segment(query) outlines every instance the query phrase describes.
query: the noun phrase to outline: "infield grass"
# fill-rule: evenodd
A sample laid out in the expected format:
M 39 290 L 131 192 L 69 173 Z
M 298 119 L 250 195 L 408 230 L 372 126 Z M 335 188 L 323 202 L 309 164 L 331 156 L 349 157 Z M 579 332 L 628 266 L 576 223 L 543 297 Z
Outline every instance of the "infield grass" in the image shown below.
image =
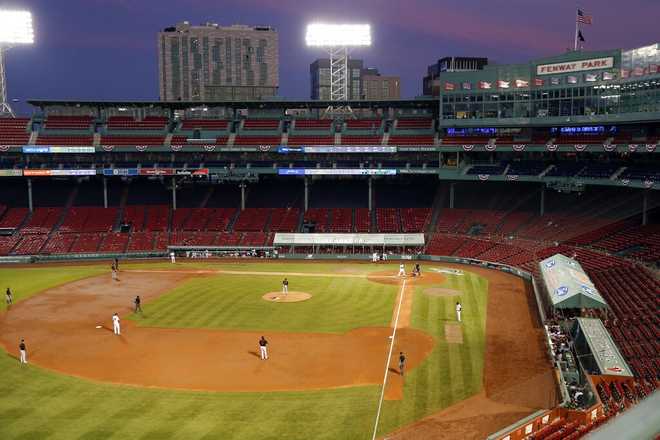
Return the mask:
M 254 393 L 223 393 L 162 390 L 104 384 L 57 374 L 34 365 L 22 366 L 7 354 L 0 356 L 0 439 L 260 439 L 370 439 L 380 393 L 380 386 L 365 386 L 317 391 Z M 287 315 L 261 299 L 263 293 L 279 289 L 282 276 L 214 275 L 193 279 L 145 306 L 145 318 L 137 318 L 139 324 L 159 326 L 341 332 L 356 327 L 389 324 L 398 287 L 379 284 L 360 278 L 289 276 L 291 290 L 305 290 L 315 295 L 310 301 L 287 304 Z M 406 375 L 403 401 L 385 401 L 379 431 L 381 435 L 455 403 L 479 391 L 482 385 L 487 281 L 467 271 L 464 276 L 447 275 L 443 287 L 460 290 L 463 307 L 463 344 L 448 344 L 444 339 L 444 323 L 454 322 L 455 297 L 427 296 L 422 290 L 428 286 L 415 286 L 411 325 L 434 336 L 437 345 L 421 365 Z M 17 300 L 54 285 L 107 271 L 104 265 L 75 268 L 0 269 L 0 280 L 12 280 Z M 354 271 L 383 270 L 391 266 L 355 264 L 307 264 L 279 263 L 220 265 L 227 270 L 348 273 Z M 158 268 L 173 268 L 168 264 L 140 264 L 121 267 Z M 198 265 L 182 265 L 186 268 L 220 267 L 216 264 L 205 263 Z M 391 264 L 393 274 L 399 265 Z M 83 356 L 85 347 L 77 347 Z

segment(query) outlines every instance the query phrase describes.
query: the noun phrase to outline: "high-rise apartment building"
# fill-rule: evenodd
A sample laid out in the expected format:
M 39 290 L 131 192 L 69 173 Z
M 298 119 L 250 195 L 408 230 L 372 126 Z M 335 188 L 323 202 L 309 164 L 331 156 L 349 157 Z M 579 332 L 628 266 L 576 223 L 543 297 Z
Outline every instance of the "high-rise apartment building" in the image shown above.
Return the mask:
M 348 78 L 349 76 L 348 97 L 349 100 L 377 99 L 398 99 L 400 96 L 400 78 L 397 76 L 381 76 L 378 69 L 372 67 L 368 68 L 364 68 L 364 61 L 360 59 L 349 59 L 348 64 Z M 310 64 L 310 83 L 311 87 L 310 96 L 312 100 L 330 100 L 330 59 L 318 59 Z
M 277 95 L 279 83 L 278 47 L 278 33 L 271 27 L 254 27 L 242 25 L 222 26 L 210 23 L 198 26 L 191 26 L 187 21 L 168 28 L 158 34 L 160 98 L 164 101 L 202 101 L 253 100 Z
M 310 65 L 311 92 L 310 97 L 314 100 L 330 100 L 330 59 L 318 59 Z M 357 59 L 348 59 L 348 76 L 349 80 L 348 87 L 348 100 L 359 100 L 361 95 L 361 76 L 364 69 L 363 64 L 363 60 Z

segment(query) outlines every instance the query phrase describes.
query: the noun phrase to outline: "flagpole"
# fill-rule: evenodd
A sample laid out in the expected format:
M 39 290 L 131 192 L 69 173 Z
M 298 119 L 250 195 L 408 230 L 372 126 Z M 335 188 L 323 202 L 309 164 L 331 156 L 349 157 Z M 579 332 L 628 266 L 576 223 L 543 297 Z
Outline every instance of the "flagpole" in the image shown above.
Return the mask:
M 576 8 L 575 24 L 575 28 L 574 47 L 574 51 L 577 51 L 578 45 L 578 40 L 579 24 L 577 16 L 577 10 L 580 8 Z

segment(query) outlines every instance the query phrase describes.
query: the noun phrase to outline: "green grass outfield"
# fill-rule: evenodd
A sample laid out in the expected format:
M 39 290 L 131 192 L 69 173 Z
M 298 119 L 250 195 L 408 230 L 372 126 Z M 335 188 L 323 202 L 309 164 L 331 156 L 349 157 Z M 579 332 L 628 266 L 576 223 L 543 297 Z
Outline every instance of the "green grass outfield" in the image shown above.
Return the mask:
M 160 390 L 105 384 L 65 376 L 34 366 L 22 367 L 5 353 L 0 359 L 0 439 L 302 439 L 370 439 L 381 386 L 367 386 L 317 391 L 261 393 L 225 393 Z M 272 304 L 256 298 L 267 291 L 279 289 L 282 276 L 216 275 L 189 281 L 144 307 L 146 319 L 134 318 L 142 325 L 170 327 L 195 327 L 323 332 L 342 332 L 355 327 L 389 324 L 398 288 L 355 278 L 290 276 L 291 290 L 305 290 L 315 295 L 311 300 L 286 306 L 295 306 L 285 315 L 271 310 Z M 457 402 L 479 391 L 482 385 L 487 280 L 466 272 L 464 276 L 448 275 L 443 287 L 460 290 L 464 311 L 464 345 L 443 343 L 444 321 L 454 319 L 455 297 L 430 297 L 423 293 L 424 286 L 414 288 L 412 326 L 434 335 L 437 343 L 429 357 L 406 377 L 403 401 L 385 401 L 379 431 L 381 435 Z M 0 283 L 11 285 L 18 300 L 51 286 L 107 271 L 107 265 L 57 268 L 0 269 Z M 375 265 L 340 263 L 277 263 L 214 264 L 210 263 L 175 265 L 185 269 L 202 267 L 249 271 L 346 273 L 390 269 L 395 274 L 399 264 Z M 125 268 L 174 268 L 168 264 L 121 265 Z

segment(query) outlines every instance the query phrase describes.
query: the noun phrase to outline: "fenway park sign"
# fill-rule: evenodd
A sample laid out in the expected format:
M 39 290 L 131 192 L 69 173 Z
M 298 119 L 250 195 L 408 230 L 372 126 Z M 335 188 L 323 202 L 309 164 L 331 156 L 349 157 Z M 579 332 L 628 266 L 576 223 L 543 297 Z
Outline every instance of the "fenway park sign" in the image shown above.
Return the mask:
M 537 75 L 545 75 L 566 73 L 613 68 L 614 64 L 614 57 L 605 57 L 603 58 L 598 58 L 550 64 L 537 65 Z

